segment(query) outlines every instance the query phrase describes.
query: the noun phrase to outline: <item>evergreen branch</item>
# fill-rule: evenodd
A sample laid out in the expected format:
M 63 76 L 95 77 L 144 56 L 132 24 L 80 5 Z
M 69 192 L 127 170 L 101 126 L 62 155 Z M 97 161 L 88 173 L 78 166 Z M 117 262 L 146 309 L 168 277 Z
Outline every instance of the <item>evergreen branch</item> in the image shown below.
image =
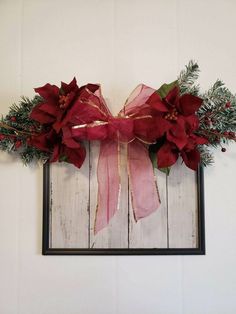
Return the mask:
M 191 60 L 190 61 L 187 65 L 186 65 L 184 70 L 181 71 L 179 76 L 178 78 L 178 82 L 180 89 L 180 93 L 183 94 L 188 93 L 192 94 L 197 95 L 199 91 L 199 87 L 198 85 L 194 85 L 199 76 L 199 67 L 197 63 L 195 61 Z
M 203 165 L 205 167 L 213 164 L 214 162 L 213 154 L 210 151 L 208 146 L 206 145 L 202 145 L 200 146 L 199 144 L 198 149 L 199 153 L 200 151 L 200 159 L 201 165 Z
M 215 145 L 221 143 L 221 141 L 227 141 L 232 138 L 232 133 L 236 132 L 236 97 L 227 89 L 222 81 L 217 80 L 209 90 L 205 92 L 202 96 L 203 104 L 198 111 L 198 115 L 200 123 L 199 128 L 200 130 L 204 130 L 213 136 L 209 136 L 210 142 Z M 214 136 L 217 134 L 219 136 Z M 230 133 L 230 136 L 227 135 Z
M 6 123 L 2 122 L 0 122 L 0 128 L 2 128 L 8 130 L 14 131 L 15 135 L 16 133 L 15 137 L 16 136 L 19 135 L 26 135 L 30 136 L 32 135 L 36 135 L 36 133 L 21 131 L 23 130 L 18 130 L 18 129 L 11 126 Z M 14 135 L 12 133 L 12 136 L 14 136 Z
M 18 105 L 14 104 L 10 107 L 9 112 L 6 117 L 2 117 L 0 123 L 0 149 L 7 152 L 19 154 L 24 164 L 27 164 L 34 160 L 38 160 L 45 161 L 49 158 L 49 154 L 41 151 L 38 149 L 29 145 L 28 144 L 28 140 L 32 137 L 30 136 L 35 136 L 40 133 L 42 127 L 39 123 L 35 121 L 30 118 L 30 114 L 35 105 L 36 105 L 42 101 L 42 97 L 36 96 L 31 100 L 23 96 L 21 100 Z

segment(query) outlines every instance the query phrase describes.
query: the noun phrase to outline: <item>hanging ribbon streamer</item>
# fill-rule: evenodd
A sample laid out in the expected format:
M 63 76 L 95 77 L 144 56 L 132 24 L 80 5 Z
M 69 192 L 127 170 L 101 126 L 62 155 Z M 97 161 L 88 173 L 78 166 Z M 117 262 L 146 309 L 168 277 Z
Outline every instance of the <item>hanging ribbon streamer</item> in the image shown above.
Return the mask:
M 129 144 L 128 145 L 128 158 L 129 176 L 131 188 L 132 204 L 134 212 L 134 216 L 136 221 L 149 215 L 158 208 L 160 202 L 159 197 L 157 193 L 157 187 L 153 171 L 153 167 L 149 157 L 148 151 L 146 147 L 139 141 L 136 140 Z
M 65 136 L 71 136 L 76 139 L 83 140 L 100 140 L 101 142 L 97 173 L 98 185 L 98 201 L 96 218 L 95 223 L 95 233 L 106 227 L 110 220 L 114 215 L 118 209 L 120 185 L 119 164 L 119 142 L 127 143 L 128 148 L 127 152 L 128 172 L 131 189 L 132 203 L 134 214 L 136 221 L 149 215 L 159 207 L 160 203 L 158 192 L 151 162 L 149 157 L 147 144 L 150 144 L 155 141 L 153 132 L 150 132 L 150 127 L 153 118 L 150 113 L 150 108 L 145 102 L 155 90 L 144 85 L 139 85 L 127 100 L 124 107 L 120 112 L 117 117 L 113 117 L 105 103 L 99 85 L 92 85 L 84 91 L 84 97 L 81 95 L 80 101 L 71 113 L 70 118 L 76 125 L 71 128 Z

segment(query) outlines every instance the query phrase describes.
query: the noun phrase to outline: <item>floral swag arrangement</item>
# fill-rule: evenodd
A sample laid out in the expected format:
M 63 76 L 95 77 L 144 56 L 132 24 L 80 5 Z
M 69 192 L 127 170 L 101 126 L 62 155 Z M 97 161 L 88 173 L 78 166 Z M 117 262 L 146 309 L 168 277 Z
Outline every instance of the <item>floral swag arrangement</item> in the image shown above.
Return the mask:
M 157 187 L 153 171 L 153 166 L 169 174 L 170 169 L 180 156 L 186 166 L 196 171 L 200 165 L 206 166 L 214 162 L 210 147 L 221 147 L 222 152 L 226 151 L 224 145 L 230 141 L 236 141 L 236 96 L 229 91 L 219 79 L 208 91 L 202 94 L 196 82 L 199 72 L 199 68 L 197 63 L 190 61 L 176 81 L 163 85 L 157 90 L 142 84 L 134 90 L 117 116 L 113 117 L 109 110 L 102 95 L 100 86 L 96 84 L 88 84 L 78 88 L 75 78 L 68 84 L 62 82 L 60 88 L 54 85 L 48 84 L 34 90 L 39 94 L 31 100 L 23 97 L 19 105 L 12 105 L 9 112 L 0 122 L 0 149 L 18 154 L 26 165 L 36 159 L 45 162 L 68 162 L 80 169 L 86 157 L 85 141 L 100 140 L 100 153 L 98 163 L 98 202 L 95 226 L 95 233 L 106 226 L 114 215 L 118 207 L 120 183 L 119 178 L 119 143 L 127 143 L 127 155 L 129 179 L 131 187 L 133 211 L 136 221 L 147 216 L 157 209 L 160 203 Z

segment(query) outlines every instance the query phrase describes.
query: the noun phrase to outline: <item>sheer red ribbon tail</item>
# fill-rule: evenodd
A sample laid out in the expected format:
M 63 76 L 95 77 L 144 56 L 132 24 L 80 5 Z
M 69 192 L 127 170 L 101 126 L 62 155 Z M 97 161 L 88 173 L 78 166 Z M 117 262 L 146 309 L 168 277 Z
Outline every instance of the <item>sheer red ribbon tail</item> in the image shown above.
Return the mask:
M 113 140 L 105 140 L 101 141 L 100 152 L 98 163 L 97 173 L 98 187 L 98 202 L 96 215 L 95 226 L 94 230 L 95 234 L 108 225 L 109 222 L 116 212 L 118 208 L 119 196 L 120 185 L 119 170 L 119 165 L 118 142 Z
M 149 215 L 153 212 L 158 208 L 160 204 L 160 200 L 159 196 L 156 182 L 151 161 L 149 157 L 147 146 L 140 142 L 136 140 L 128 144 L 128 158 L 129 176 L 131 191 L 132 203 L 134 215 L 136 221 Z

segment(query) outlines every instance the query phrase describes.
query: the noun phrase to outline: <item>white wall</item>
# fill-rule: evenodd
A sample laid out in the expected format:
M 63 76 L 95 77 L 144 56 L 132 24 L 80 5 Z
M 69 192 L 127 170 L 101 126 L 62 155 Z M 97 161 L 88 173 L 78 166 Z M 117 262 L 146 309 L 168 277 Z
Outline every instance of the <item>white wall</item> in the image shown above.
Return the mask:
M 42 169 L 33 167 L 26 168 L 18 161 L 1 152 L 0 159 L 0 314 L 139 314 L 236 314 L 236 200 L 235 196 L 236 146 L 231 145 L 226 153 L 216 152 L 215 165 L 205 171 L 206 213 L 206 234 L 207 256 L 109 256 L 105 257 L 67 256 L 41 256 L 42 180 Z M 0 112 L 6 113 L 10 104 L 17 101 L 22 94 L 32 96 L 34 88 L 48 82 L 57 83 L 61 80 L 69 81 L 75 74 L 81 84 L 89 81 L 102 83 L 104 94 L 110 105 L 119 102 L 121 106 L 134 87 L 141 82 L 157 88 L 162 82 L 174 80 L 180 69 L 192 58 L 198 60 L 202 70 L 200 82 L 203 88 L 207 88 L 217 77 L 222 78 L 231 89 L 236 91 L 236 46 L 235 41 L 236 17 L 236 1 L 230 0 L 146 0 L 87 0 L 0 0 Z

